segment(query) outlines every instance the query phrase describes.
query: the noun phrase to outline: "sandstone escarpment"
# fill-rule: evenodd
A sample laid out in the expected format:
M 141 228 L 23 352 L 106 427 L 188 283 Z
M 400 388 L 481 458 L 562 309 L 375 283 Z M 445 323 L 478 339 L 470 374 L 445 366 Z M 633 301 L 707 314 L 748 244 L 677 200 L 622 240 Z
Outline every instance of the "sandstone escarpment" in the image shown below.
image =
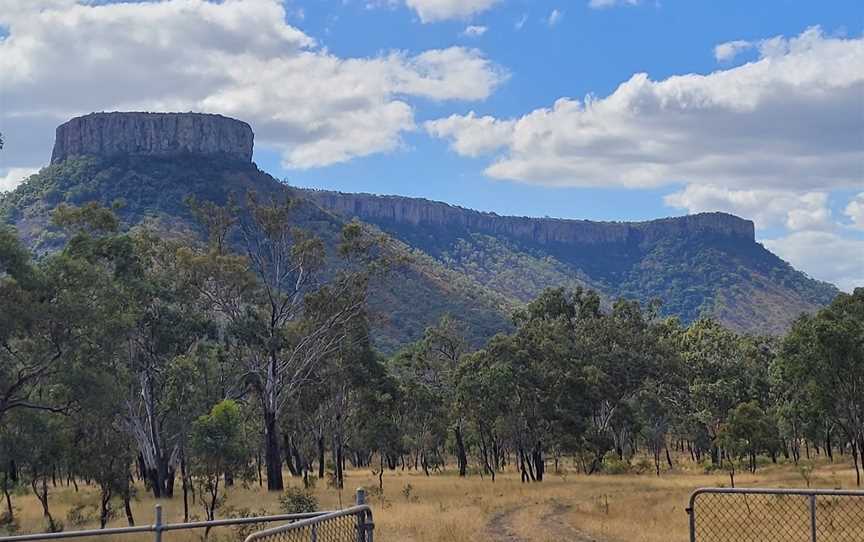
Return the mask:
M 113 112 L 109 113 L 95 113 L 72 119 L 58 127 L 51 162 L 58 163 L 69 157 L 86 155 L 103 157 L 120 155 L 157 156 L 169 156 L 185 154 L 210 155 L 220 155 L 247 162 L 251 162 L 254 136 L 251 128 L 247 123 L 219 115 L 192 113 L 161 113 Z
M 325 191 L 307 191 L 306 195 L 321 206 L 350 217 L 356 217 L 367 222 L 456 227 L 492 235 L 502 235 L 543 244 L 557 243 L 594 245 L 607 243 L 652 242 L 665 238 L 695 234 L 722 235 L 754 241 L 754 222 L 724 213 L 709 213 L 641 222 L 602 222 L 578 220 L 501 216 L 494 213 L 484 213 L 429 200 L 394 196 L 379 196 L 364 194 L 349 194 Z

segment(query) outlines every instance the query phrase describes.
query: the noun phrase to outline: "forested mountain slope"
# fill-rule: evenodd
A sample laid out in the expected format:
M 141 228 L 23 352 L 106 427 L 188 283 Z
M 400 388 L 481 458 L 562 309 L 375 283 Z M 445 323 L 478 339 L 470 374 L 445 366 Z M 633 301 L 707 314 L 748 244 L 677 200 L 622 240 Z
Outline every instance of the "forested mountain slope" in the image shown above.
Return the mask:
M 226 157 L 205 157 L 188 154 L 169 157 L 118 155 L 109 157 L 74 156 L 48 166 L 11 192 L 0 197 L 0 221 L 13 225 L 27 245 L 38 254 L 58 249 L 63 241 L 60 230 L 51 225 L 52 210 L 62 203 L 78 205 L 93 201 L 108 205 L 119 203 L 118 213 L 127 228 L 146 225 L 172 236 L 198 236 L 201 232 L 184 200 L 188 197 L 224 204 L 231 193 L 241 197 L 248 189 L 265 196 L 296 195 L 291 189 L 258 169 L 254 164 Z M 379 349 L 388 353 L 420 337 L 424 329 L 445 314 L 457 314 L 466 324 L 465 332 L 476 346 L 495 333 L 510 329 L 509 314 L 516 304 L 397 240 L 387 244 L 399 261 L 386 278 L 372 288 L 371 301 L 374 340 Z M 296 207 L 293 214 L 298 226 L 312 231 L 324 240 L 331 254 L 335 249 L 344 219 L 303 200 Z
M 689 322 L 701 316 L 712 316 L 738 331 L 777 333 L 784 331 L 800 312 L 811 312 L 829 303 L 838 291 L 834 286 L 808 278 L 755 241 L 753 222 L 723 213 L 710 213 L 635 223 L 607 222 L 500 216 L 421 199 L 308 190 L 307 196 L 323 207 L 377 225 L 386 232 L 431 255 L 442 264 L 506 296 L 525 302 L 535 298 L 545 287 L 585 285 L 597 289 L 609 298 L 626 297 L 646 302 L 656 298 L 663 302 L 663 312 Z

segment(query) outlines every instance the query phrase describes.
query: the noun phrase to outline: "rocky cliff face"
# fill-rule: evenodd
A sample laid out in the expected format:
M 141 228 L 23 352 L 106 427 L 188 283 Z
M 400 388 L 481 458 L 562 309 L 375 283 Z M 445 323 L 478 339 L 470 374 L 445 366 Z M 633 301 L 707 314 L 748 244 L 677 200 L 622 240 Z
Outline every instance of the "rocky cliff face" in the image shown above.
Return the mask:
M 191 113 L 143 113 L 113 112 L 109 113 L 95 113 L 72 119 L 58 127 L 51 162 L 58 163 L 71 156 L 90 155 L 103 157 L 123 154 L 153 156 L 168 156 L 184 154 L 211 155 L 222 155 L 247 162 L 251 162 L 254 136 L 251 128 L 247 123 L 218 115 Z
M 593 221 L 501 216 L 493 213 L 484 213 L 429 200 L 391 196 L 377 196 L 365 194 L 348 194 L 324 191 L 306 191 L 306 196 L 326 208 L 350 217 L 356 217 L 367 222 L 456 227 L 492 235 L 504 235 L 543 244 L 557 243 L 587 245 L 633 242 L 651 242 L 666 238 L 691 234 L 714 234 L 754 241 L 754 222 L 723 213 L 708 213 L 642 222 L 597 222 Z

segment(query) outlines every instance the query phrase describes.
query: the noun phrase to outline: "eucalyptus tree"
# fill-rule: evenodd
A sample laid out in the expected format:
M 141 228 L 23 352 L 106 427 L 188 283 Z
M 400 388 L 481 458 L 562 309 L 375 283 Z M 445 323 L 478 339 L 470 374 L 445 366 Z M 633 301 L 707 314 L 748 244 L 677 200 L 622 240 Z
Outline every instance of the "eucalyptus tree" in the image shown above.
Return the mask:
M 453 432 L 454 448 L 459 476 L 464 477 L 467 472 L 467 453 L 465 443 L 465 414 L 459 408 L 453 408 L 457 386 L 457 368 L 462 356 L 468 352 L 470 347 L 467 340 L 460 330 L 460 322 L 450 315 L 445 315 L 434 325 L 425 330 L 420 352 L 430 373 L 438 376 L 429 382 L 436 394 L 440 396 L 444 405 L 451 407 L 449 411 L 442 414 L 448 419 L 450 428 Z
M 720 449 L 717 440 L 721 426 L 725 423 L 729 411 L 739 404 L 749 399 L 745 365 L 745 355 L 741 348 L 739 337 L 734 332 L 723 327 L 715 321 L 706 319 L 696 321 L 680 334 L 677 341 L 688 383 L 689 408 L 693 421 L 697 426 L 694 430 L 695 435 L 703 431 L 709 441 L 712 464 L 720 464 Z
M 225 400 L 214 405 L 210 412 L 197 418 L 192 426 L 190 450 L 192 473 L 200 488 L 198 495 L 205 512 L 207 520 L 214 520 L 216 511 L 224 500 L 224 494 L 220 490 L 220 480 L 225 472 L 245 472 L 249 464 L 249 450 L 243 438 L 243 418 L 238 404 L 231 400 Z
M 210 235 L 210 250 L 206 255 L 190 258 L 190 280 L 210 309 L 226 322 L 225 330 L 236 360 L 244 372 L 243 382 L 258 398 L 262 415 L 268 490 L 283 489 L 280 418 L 321 362 L 337 351 L 348 335 L 350 323 L 364 311 L 368 281 L 376 265 L 374 261 L 376 240 L 356 222 L 343 227 L 338 255 L 327 255 L 322 240 L 293 224 L 292 215 L 298 205 L 290 199 L 261 202 L 255 194 L 249 193 L 242 209 L 237 209 L 235 215 L 222 213 L 224 220 L 206 224 Z M 241 249 L 241 257 L 230 255 L 224 240 L 235 238 Z M 225 234 L 214 240 L 213 231 Z
M 781 379 L 787 383 L 787 389 L 793 387 L 802 391 L 806 399 L 819 407 L 816 411 L 822 413 L 843 432 L 850 449 L 856 474 L 856 484 L 861 485 L 860 463 L 864 450 L 864 288 L 856 288 L 852 294 L 840 293 L 829 306 L 812 315 L 801 316 L 784 339 L 775 369 Z
M 0 313 L 0 424 L 9 412 L 18 409 L 27 409 L 60 412 L 66 411 L 71 405 L 71 399 L 61 393 L 55 382 L 55 377 L 61 376 L 67 367 L 68 355 L 76 335 L 73 329 L 79 322 L 69 318 L 72 309 L 65 301 L 66 296 L 71 293 L 68 280 L 61 283 L 53 282 L 44 271 L 33 264 L 26 249 L 22 246 L 14 230 L 0 226 L 0 305 L 3 309 Z

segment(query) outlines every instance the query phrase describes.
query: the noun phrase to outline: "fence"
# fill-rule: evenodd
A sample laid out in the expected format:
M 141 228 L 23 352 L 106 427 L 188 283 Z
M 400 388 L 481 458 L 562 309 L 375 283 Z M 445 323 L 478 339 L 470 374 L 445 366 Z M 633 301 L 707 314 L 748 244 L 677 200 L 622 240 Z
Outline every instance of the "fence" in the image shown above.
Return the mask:
M 691 495 L 688 508 L 691 542 L 864 542 L 864 491 L 763 489 L 734 489 L 706 488 L 697 490 Z
M 249 525 L 253 526 L 270 523 L 287 522 L 289 524 L 253 533 L 245 539 L 250 542 L 373 542 L 373 526 L 371 509 L 365 504 L 366 498 L 365 492 L 362 488 L 357 490 L 357 505 L 341 511 L 288 514 L 184 523 L 163 523 L 161 505 L 155 506 L 155 520 L 153 524 L 140 526 L 19 535 L 0 538 L 0 542 L 23 542 L 122 535 L 138 533 L 153 533 L 155 542 L 162 542 L 163 533 L 175 531 L 203 529 L 207 532 L 217 527 Z

